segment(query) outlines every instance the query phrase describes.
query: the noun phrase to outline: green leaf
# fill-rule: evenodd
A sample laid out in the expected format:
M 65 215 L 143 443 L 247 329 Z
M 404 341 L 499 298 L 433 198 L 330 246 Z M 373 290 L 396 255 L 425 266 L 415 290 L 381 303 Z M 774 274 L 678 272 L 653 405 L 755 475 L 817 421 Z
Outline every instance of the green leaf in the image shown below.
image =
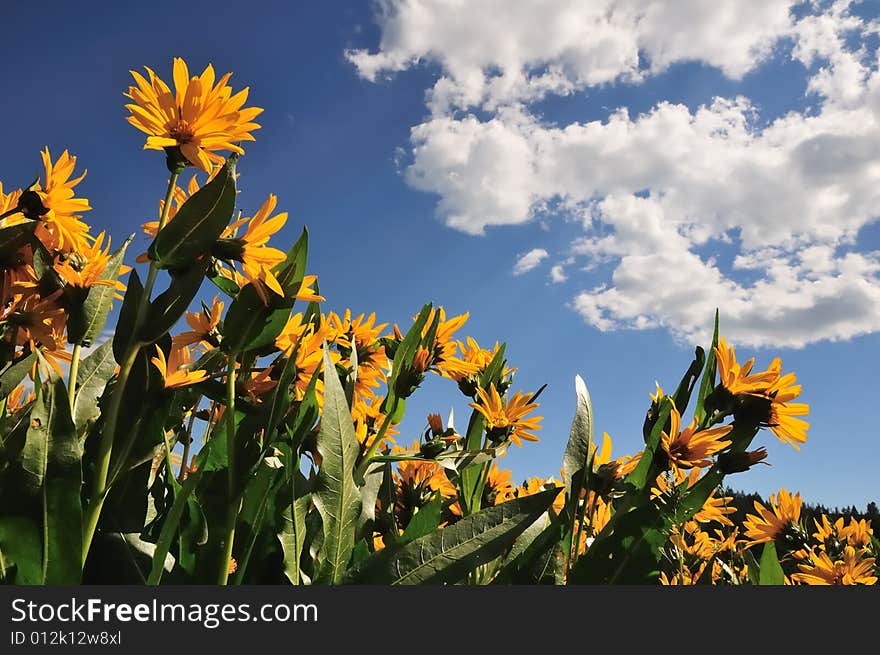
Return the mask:
M 438 493 L 429 503 L 418 509 L 412 517 L 399 541 L 403 543 L 407 543 L 436 531 L 441 523 L 442 505 L 442 498 Z
M 357 522 L 356 539 L 360 537 L 372 539 L 372 527 L 375 520 L 375 506 L 383 478 L 383 472 L 386 466 L 381 462 L 371 462 L 363 474 L 363 478 L 358 477 L 359 473 L 355 474 L 361 501 L 361 512 Z
M 261 349 L 271 345 L 283 329 L 291 313 L 291 306 L 279 308 L 265 305 L 253 285 L 246 284 L 232 303 L 224 320 L 221 347 L 225 352 L 237 354 Z
M 432 304 L 426 304 L 421 309 L 414 322 L 396 349 L 393 359 L 392 373 L 388 380 L 387 385 L 389 392 L 385 402 L 386 406 L 390 406 L 391 404 L 396 382 L 402 370 L 409 368 L 419 345 L 422 340 L 422 332 L 432 311 Z M 435 320 L 439 317 L 439 313 L 435 314 Z
M 699 345 L 695 350 L 695 357 L 679 384 L 673 396 L 674 403 L 676 408 L 680 414 L 684 414 L 693 389 L 702 371 L 706 359 L 705 352 Z
M 559 491 L 550 490 L 509 501 L 464 518 L 453 525 L 436 531 L 403 545 L 396 543 L 375 554 L 350 573 L 346 580 L 351 583 L 388 585 L 433 584 L 454 583 L 481 565 L 489 562 L 501 555 L 513 544 L 516 538 L 539 518 L 552 503 Z
M 694 415 L 700 425 L 705 427 L 705 422 L 707 418 L 705 407 L 706 398 L 714 391 L 717 362 L 715 349 L 717 348 L 719 336 L 719 311 L 716 309 L 712 344 L 708 356 L 706 365 L 703 374 L 694 411 Z
M 38 223 L 37 221 L 28 221 L 23 223 L 0 229 L 0 252 L 7 253 L 11 253 L 27 243 L 30 239 Z
M 282 528 L 278 535 L 284 556 L 284 571 L 291 584 L 296 585 L 301 584 L 300 564 L 306 539 L 306 516 L 311 503 L 311 497 L 308 493 L 308 482 L 299 470 L 295 470 L 291 477 L 292 502 L 282 512 Z
M 43 510 L 43 584 L 76 584 L 80 581 L 82 566 L 82 509 L 80 497 L 82 482 L 81 458 L 82 447 L 76 433 L 70 413 L 65 384 L 53 371 L 48 381 L 41 386 L 31 413 L 31 425 L 27 434 L 23 460 L 28 485 L 41 491 Z
M 289 251 L 285 260 L 272 269 L 285 293 L 283 299 L 270 290 L 264 292 L 268 294 L 269 304 L 265 304 L 252 283 L 245 285 L 231 304 L 224 321 L 222 348 L 227 352 L 239 353 L 257 350 L 271 346 L 284 327 L 289 317 L 305 273 L 308 250 L 308 232 L 304 229 L 302 235 Z
M 239 293 L 240 289 L 234 281 L 228 278 L 218 275 L 210 276 L 207 278 L 219 289 L 227 295 L 233 298 Z
M 136 333 L 136 324 L 138 308 L 144 293 L 144 289 L 139 276 L 136 270 L 132 270 L 128 279 L 127 290 L 124 296 L 113 338 L 113 352 L 117 363 L 122 364 L 126 353 L 135 341 Z
M 349 407 L 346 402 L 343 388 L 329 355 L 329 350 L 325 342 L 324 349 L 324 406 L 317 441 L 317 449 L 322 458 L 322 464 L 316 480 L 313 496 L 316 507 L 321 516 L 323 524 L 324 541 L 321 553 L 322 563 L 319 580 L 335 584 L 339 583 L 348 564 L 354 547 L 357 522 L 361 512 L 361 498 L 353 476 L 360 450 Z
M 492 580 L 492 584 L 541 584 L 547 560 L 552 557 L 560 546 L 560 532 L 559 517 L 555 520 L 551 520 L 550 515 L 545 512 L 521 534 L 517 538 L 505 557 L 501 568 Z
M 103 394 L 108 381 L 113 377 L 117 364 L 114 358 L 112 341 L 107 341 L 81 361 L 73 414 L 74 425 L 79 433 L 86 425 L 98 419 L 101 413 L 98 403 Z
M 42 548 L 40 531 L 37 525 L 24 517 L 10 516 L 0 516 L 0 549 L 6 562 L 7 567 L 14 563 L 16 570 L 14 583 L 18 585 L 38 585 L 43 583 L 42 562 Z
M 482 466 L 478 465 L 470 467 L 466 467 L 461 470 L 460 480 L 462 508 L 466 515 L 480 510 L 481 492 L 478 488 L 482 475 Z M 472 410 L 464 440 L 466 450 L 475 450 L 480 448 L 485 427 L 485 421 L 482 413 Z
M 613 530 L 603 529 L 585 554 L 575 561 L 569 572 L 568 584 L 654 584 L 659 576 L 660 552 L 667 540 L 664 530 L 664 516 L 653 503 L 645 502 L 627 511 L 614 515 L 617 519 L 613 525 Z
M 779 561 L 774 541 L 765 542 L 760 561 L 759 572 L 759 585 L 764 586 L 784 586 L 785 576 Z
M 661 434 L 666 428 L 672 409 L 672 403 L 667 396 L 662 396 L 657 419 L 648 437 L 645 449 L 635 469 L 625 478 L 625 482 L 640 491 L 644 489 L 649 480 L 654 481 L 650 474 L 655 468 L 654 455 L 659 447 Z
M 189 508 L 191 497 L 197 486 L 202 476 L 207 470 L 217 444 L 225 443 L 225 439 L 219 438 L 215 437 L 210 439 L 199 452 L 196 461 L 196 468 L 175 491 L 174 499 L 171 507 L 164 519 L 157 541 L 150 572 L 146 584 L 151 585 L 158 585 L 165 570 L 166 557 L 179 531 L 184 514 Z
M 103 329 L 115 295 L 117 291 L 115 284 L 119 276 L 119 272 L 122 267 L 126 250 L 134 235 L 128 237 L 121 247 L 111 255 L 105 268 L 99 280 L 114 283 L 112 284 L 95 284 L 89 290 L 82 304 L 76 304 L 70 308 L 67 328 L 68 342 L 88 347 L 99 337 Z
M 565 513 L 567 518 L 566 527 L 566 540 L 571 543 L 578 518 L 578 506 L 582 489 L 589 488 L 589 477 L 591 473 L 591 452 L 593 440 L 593 415 L 590 394 L 582 378 L 578 374 L 575 378 L 575 387 L 577 399 L 577 405 L 563 459 L 563 476 L 565 483 L 566 502 Z
M 27 356 L 9 364 L 0 373 L 0 399 L 6 398 L 21 382 L 34 365 L 35 353 L 31 352 Z
M 255 474 L 251 476 L 246 486 L 238 519 L 239 527 L 235 539 L 246 544 L 238 560 L 234 584 L 242 584 L 250 558 L 267 516 L 274 516 L 274 501 L 279 484 L 283 481 L 285 472 L 278 457 L 265 457 L 257 465 Z
M 206 262 L 195 262 L 184 274 L 172 275 L 169 287 L 154 300 L 150 303 L 146 318 L 140 330 L 138 335 L 144 343 L 154 343 L 171 329 L 177 322 L 188 308 L 195 297 L 201 285 L 206 269 Z
M 235 172 L 237 156 L 233 154 L 229 158 L 223 168 L 213 179 L 187 199 L 174 216 L 159 232 L 149 248 L 149 258 L 163 268 L 188 267 L 209 253 L 212 247 L 228 225 L 233 214 L 236 195 Z

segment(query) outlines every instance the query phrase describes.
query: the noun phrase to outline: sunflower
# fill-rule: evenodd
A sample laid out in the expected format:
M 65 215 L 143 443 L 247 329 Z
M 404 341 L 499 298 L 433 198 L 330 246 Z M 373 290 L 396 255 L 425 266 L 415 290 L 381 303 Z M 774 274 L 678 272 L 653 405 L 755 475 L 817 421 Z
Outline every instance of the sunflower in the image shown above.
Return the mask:
M 696 417 L 688 428 L 680 431 L 681 417 L 678 411 L 674 407 L 670 413 L 670 430 L 661 432 L 661 446 L 666 453 L 671 464 L 682 468 L 705 467 L 710 466 L 712 462 L 709 458 L 733 443 L 722 439 L 732 430 L 732 425 L 700 430 Z
M 261 126 L 251 121 L 264 110 L 255 107 L 243 108 L 248 96 L 248 87 L 234 95 L 227 83 L 231 72 L 216 80 L 214 68 L 209 63 L 200 76 L 191 76 L 186 63 L 180 58 L 175 58 L 173 66 L 174 93 L 150 68 L 145 67 L 150 81 L 135 71 L 130 71 L 136 83 L 124 95 L 134 102 L 125 105 L 131 115 L 127 117 L 129 123 L 148 135 L 144 148 L 160 150 L 177 147 L 189 163 L 209 173 L 213 164 L 224 161 L 217 151 L 227 151 L 245 154 L 237 142 L 254 140 L 250 133 Z
M 173 337 L 173 344 L 180 346 L 198 345 L 208 350 L 219 346 L 219 333 L 217 329 L 221 319 L 224 307 L 224 302 L 219 300 L 219 295 L 215 295 L 210 309 L 203 305 L 203 311 L 195 313 L 186 311 L 186 321 L 191 329 Z
M 858 549 L 870 547 L 873 531 L 868 521 L 864 520 L 857 521 L 854 517 L 850 517 L 850 523 L 846 525 L 843 517 L 840 517 L 832 523 L 826 515 L 822 514 L 819 520 L 813 519 L 817 530 L 812 536 L 819 542 L 819 548 L 824 551 L 838 549 L 843 545 L 848 545 Z
M 751 374 L 754 357 L 741 367 L 737 363 L 733 348 L 721 337 L 716 353 L 721 384 L 731 400 L 736 399 L 733 411 L 736 416 L 770 429 L 781 442 L 790 444 L 797 450 L 807 439 L 808 422 L 797 417 L 809 414 L 809 404 L 792 402 L 802 393 L 794 373 L 781 374 L 781 358 L 775 358 L 765 372 Z
M 269 303 L 267 288 L 279 296 L 284 297 L 284 291 L 271 269 L 284 261 L 287 255 L 280 250 L 267 246 L 270 237 L 281 229 L 287 221 L 287 212 L 282 212 L 270 217 L 277 204 L 277 196 L 271 194 L 252 218 L 246 217 L 233 222 L 225 231 L 215 247 L 214 253 L 218 258 L 228 262 L 240 262 L 242 270 L 242 277 L 252 285 L 265 305 Z M 236 236 L 237 229 L 246 223 L 248 227 L 242 236 Z M 224 270 L 223 274 L 227 277 L 237 278 Z
M 457 348 L 461 354 L 459 359 L 467 365 L 475 367 L 474 371 L 467 373 L 460 369 L 453 368 L 448 377 L 460 383 L 465 378 L 474 378 L 485 370 L 497 354 L 500 348 L 498 341 L 491 350 L 480 347 L 477 341 L 471 337 L 467 337 L 466 342 L 456 341 Z M 516 371 L 516 369 L 505 366 L 501 376 L 503 380 Z
M 543 417 L 535 416 L 528 418 L 526 417 L 540 405 L 529 401 L 531 396 L 519 392 L 504 402 L 493 384 L 488 391 L 477 388 L 478 402 L 469 405 L 483 416 L 487 425 L 487 432 L 491 441 L 496 444 L 504 443 L 508 438 L 522 448 L 522 440 L 535 442 L 540 440 L 532 433 L 540 428 L 539 423 Z
M 42 297 L 35 293 L 29 293 L 15 296 L 9 307 L 0 315 L 0 319 L 13 327 L 17 336 L 16 345 L 20 346 L 29 345 L 33 351 L 37 345 L 41 345 L 53 351 L 58 350 L 58 344 L 63 342 L 63 334 L 67 319 L 66 311 L 57 303 L 63 291 L 59 290 L 49 295 Z
M 458 495 L 455 487 L 447 478 L 443 469 L 437 462 L 422 460 L 408 460 L 397 463 L 396 469 L 391 472 L 396 491 L 395 512 L 402 526 L 406 525 L 418 509 L 430 502 L 438 493 L 442 499 L 453 499 Z M 395 445 L 391 453 L 395 455 L 410 454 L 419 451 L 419 443 L 414 441 L 409 451 Z
M 80 220 L 82 212 L 91 210 L 88 200 L 75 197 L 74 188 L 85 178 L 85 172 L 75 179 L 71 179 L 76 165 L 76 157 L 70 155 L 66 149 L 54 164 L 47 146 L 41 155 L 45 171 L 44 180 L 34 188 L 43 206 L 35 210 L 28 218 L 38 219 L 43 223 L 37 231 L 37 235 L 48 249 L 67 252 L 87 249 L 89 226 Z
M 554 514 L 559 515 L 564 508 L 565 502 L 565 496 L 562 492 L 565 485 L 554 478 L 545 479 L 537 477 L 532 477 L 527 479 L 523 485 L 516 488 L 515 493 L 517 498 L 533 495 L 551 488 L 556 488 L 560 492 L 556 497 L 551 507 Z
M 26 221 L 26 219 L 19 209 L 19 200 L 22 194 L 21 189 L 16 189 L 8 193 L 4 193 L 2 181 L 0 183 L 0 218 L 0 228 L 6 228 Z
M 39 285 L 33 266 L 33 251 L 28 245 L 14 250 L 10 249 L 0 252 L 0 306 L 5 306 L 13 301 L 15 296 L 31 292 Z
M 873 585 L 877 584 L 878 579 L 874 572 L 875 559 L 857 551 L 851 546 L 847 546 L 840 559 L 834 560 L 824 551 L 814 551 L 811 555 L 811 563 L 797 564 L 801 572 L 792 574 L 793 581 L 808 585 Z
M 516 493 L 516 487 L 512 480 L 512 475 L 511 471 L 504 469 L 500 469 L 497 462 L 493 462 L 492 466 L 487 473 L 483 488 L 483 501 L 482 506 L 495 506 L 514 498 Z
M 193 362 L 190 349 L 186 346 L 173 345 L 167 359 L 163 350 L 157 344 L 156 349 L 158 355 L 150 360 L 162 374 L 165 389 L 177 388 L 196 384 L 208 378 L 208 371 L 201 370 L 193 371 L 188 368 Z
M 783 488 L 778 492 L 778 503 L 775 495 L 770 495 L 770 509 L 766 508 L 758 500 L 753 503 L 758 515 L 748 514 L 744 522 L 745 536 L 749 539 L 748 546 L 773 541 L 794 526 L 796 527 L 800 519 L 802 500 L 799 493 L 793 496 Z
M 8 414 L 14 414 L 21 409 L 28 405 L 36 399 L 35 392 L 31 389 L 27 388 L 23 385 L 19 385 L 11 391 L 9 395 L 6 399 L 6 410 Z
M 110 259 L 110 239 L 108 239 L 106 247 L 102 249 L 105 232 L 102 231 L 91 245 L 71 254 L 55 265 L 55 271 L 71 286 L 86 290 L 94 286 L 109 286 L 114 288 L 118 291 L 125 291 L 126 285 L 118 280 L 104 280 L 100 279 L 105 270 Z M 132 269 L 122 264 L 117 275 L 124 275 Z M 120 295 L 116 294 L 117 298 L 121 299 Z
M 721 385 L 732 395 L 743 394 L 763 393 L 770 385 L 778 379 L 778 371 L 770 370 L 758 373 L 751 373 L 755 361 L 753 357 L 741 366 L 737 361 L 733 347 L 729 345 L 724 337 L 720 337 L 718 344 L 715 350 L 718 373 Z
M 469 312 L 447 319 L 444 307 L 439 307 L 431 310 L 422 333 L 423 340 L 426 336 L 436 317 L 438 321 L 433 344 L 426 344 L 430 356 L 425 371 L 429 367 L 433 368 L 439 375 L 455 380 L 459 380 L 463 377 L 476 373 L 479 369 L 479 364 L 472 362 L 467 362 L 457 357 L 458 344 L 451 337 L 466 323 L 469 317 Z
M 717 496 L 714 490 L 700 510 L 694 515 L 693 520 L 699 523 L 706 523 L 715 522 L 719 524 L 732 527 L 735 524 L 727 516 L 736 512 L 736 507 L 732 506 L 733 497 L 721 496 Z

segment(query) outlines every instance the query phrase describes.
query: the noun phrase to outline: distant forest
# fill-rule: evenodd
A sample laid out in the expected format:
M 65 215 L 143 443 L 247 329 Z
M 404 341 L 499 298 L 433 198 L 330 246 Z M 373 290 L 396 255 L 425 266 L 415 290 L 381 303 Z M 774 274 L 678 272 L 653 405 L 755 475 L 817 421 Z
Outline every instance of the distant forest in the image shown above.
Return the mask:
M 857 520 L 866 519 L 870 522 L 875 536 L 880 536 L 880 509 L 875 501 L 868 503 L 864 512 L 854 506 L 840 508 L 836 507 L 830 508 L 821 504 L 812 504 L 805 499 L 802 507 L 801 518 L 808 530 L 812 533 L 815 529 L 814 519 L 818 519 L 824 512 L 832 522 L 842 516 L 848 521 L 851 516 Z M 768 507 L 768 501 L 759 494 L 755 493 L 747 493 L 724 487 L 720 495 L 733 498 L 732 504 L 738 511 L 730 516 L 736 524 L 741 524 L 747 513 L 754 513 L 754 502 L 757 501 Z

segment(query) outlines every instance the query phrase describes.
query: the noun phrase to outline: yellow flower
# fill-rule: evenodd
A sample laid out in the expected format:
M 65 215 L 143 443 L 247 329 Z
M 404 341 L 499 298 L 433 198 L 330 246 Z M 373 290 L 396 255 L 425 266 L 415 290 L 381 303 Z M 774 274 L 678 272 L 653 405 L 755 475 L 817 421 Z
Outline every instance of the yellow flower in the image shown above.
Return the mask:
M 188 346 L 192 345 L 203 346 L 207 351 L 219 345 L 217 328 L 221 319 L 225 303 L 219 300 L 219 295 L 215 295 L 210 310 L 205 306 L 201 312 L 186 312 L 186 320 L 191 330 L 173 337 L 173 343 L 178 346 Z
M 743 525 L 745 529 L 745 536 L 749 539 L 748 546 L 773 541 L 792 525 L 797 524 L 800 519 L 802 500 L 798 492 L 794 497 L 784 488 L 779 491 L 778 500 L 771 493 L 770 500 L 770 509 L 766 508 L 759 502 L 755 500 L 754 505 L 757 515 L 751 514 L 747 515 Z
M 851 516 L 849 524 L 845 525 L 844 518 L 840 517 L 832 524 L 826 515 L 822 514 L 819 521 L 814 519 L 817 531 L 812 535 L 819 543 L 819 548 L 826 551 L 829 546 L 844 544 L 859 548 L 867 548 L 870 544 L 873 531 L 867 520 L 857 520 Z
M 456 356 L 458 345 L 451 337 L 465 324 L 469 317 L 469 312 L 447 319 L 445 310 L 442 306 L 430 310 L 427 321 L 422 331 L 422 339 L 426 338 L 432 324 L 436 318 L 438 322 L 433 344 L 420 345 L 413 363 L 413 368 L 416 373 L 424 373 L 430 369 L 442 376 L 456 380 L 475 373 L 479 370 L 479 365 L 472 362 L 466 362 Z M 399 333 L 395 325 L 395 334 Z
M 324 302 L 326 298 L 318 294 L 312 288 L 317 281 L 317 275 L 305 275 L 298 291 L 295 297 L 297 300 L 305 302 Z
M 710 457 L 729 446 L 732 442 L 722 440 L 732 429 L 731 425 L 699 430 L 699 425 L 695 418 L 689 427 L 680 431 L 681 417 L 678 411 L 674 408 L 670 411 L 670 431 L 661 433 L 661 445 L 672 464 L 683 468 L 706 467 L 712 464 Z
M 751 374 L 754 357 L 741 367 L 737 363 L 733 348 L 722 337 L 716 350 L 719 376 L 722 386 L 733 396 L 751 397 L 753 400 L 747 404 L 748 412 L 761 425 L 769 428 L 780 441 L 790 444 L 796 449 L 806 441 L 809 423 L 797 417 L 806 415 L 809 411 L 809 405 L 804 403 L 791 403 L 801 392 L 801 386 L 796 383 L 796 376 L 792 373 L 781 375 L 781 358 L 775 358 L 765 372 Z
M 496 389 L 492 384 L 488 391 L 477 388 L 478 403 L 470 403 L 470 406 L 482 415 L 486 421 L 488 434 L 494 443 L 502 443 L 509 438 L 521 448 L 521 440 L 532 441 L 540 441 L 533 433 L 541 428 L 539 424 L 543 417 L 525 418 L 540 405 L 530 402 L 528 395 L 518 392 L 505 403 Z
M 237 142 L 254 140 L 250 132 L 261 127 L 251 121 L 264 110 L 255 107 L 243 108 L 249 92 L 248 87 L 233 95 L 232 90 L 227 84 L 232 73 L 226 74 L 215 82 L 215 71 L 209 64 L 199 76 L 190 76 L 186 63 L 180 58 L 175 58 L 173 68 L 174 93 L 150 68 L 145 67 L 150 81 L 135 71 L 130 71 L 136 82 L 124 95 L 134 101 L 125 107 L 132 113 L 127 118 L 128 122 L 148 135 L 144 148 L 158 150 L 177 146 L 189 163 L 209 172 L 213 164 L 223 162 L 223 157 L 215 153 L 223 150 L 241 154 L 245 153 Z
M 516 488 L 512 480 L 512 475 L 511 471 L 504 469 L 500 469 L 496 461 L 492 465 L 487 474 L 483 489 L 483 506 L 498 505 L 515 497 Z
M 162 375 L 166 389 L 183 387 L 198 383 L 208 378 L 208 374 L 205 370 L 191 371 L 188 367 L 193 363 L 189 347 L 172 345 L 167 361 L 162 349 L 156 346 L 157 356 L 151 358 L 151 362 L 155 365 Z
M 480 347 L 477 341 L 470 337 L 466 337 L 466 344 L 460 341 L 456 342 L 457 348 L 461 353 L 460 360 L 466 366 L 452 367 L 446 376 L 458 382 L 467 377 L 473 377 L 484 371 L 498 353 L 500 346 L 497 341 L 492 350 Z M 501 378 L 505 378 L 517 370 L 505 366 Z M 468 373 L 467 369 L 472 367 L 476 369 Z
M 560 492 L 556 497 L 551 507 L 554 513 L 558 515 L 562 512 L 565 504 L 565 494 L 561 493 L 565 485 L 554 478 L 544 479 L 537 477 L 532 477 L 527 479 L 523 486 L 518 486 L 515 493 L 517 498 L 533 495 L 551 488 L 557 488 Z
M 62 350 L 63 334 L 67 319 L 67 314 L 57 302 L 62 292 L 59 290 L 43 298 L 34 292 L 15 296 L 11 304 L 0 312 L 0 322 L 5 322 L 15 328 L 16 345 L 21 346 L 29 344 L 33 351 L 38 344 L 52 351 Z
M 735 513 L 736 509 L 731 503 L 733 497 L 719 497 L 714 490 L 700 510 L 694 515 L 693 520 L 699 523 L 706 523 L 715 522 L 722 525 L 730 526 L 734 525 L 727 515 Z
M 70 155 L 66 149 L 54 164 L 47 147 L 41 154 L 45 170 L 45 179 L 35 189 L 44 207 L 47 211 L 40 216 L 29 216 L 43 221 L 44 229 L 37 231 L 37 235 L 48 249 L 66 252 L 83 250 L 87 248 L 89 226 L 80 220 L 82 212 L 92 209 L 87 199 L 75 197 L 74 189 L 85 176 L 85 172 L 77 178 L 71 180 L 76 164 L 76 157 Z
M 811 555 L 811 563 L 797 565 L 801 572 L 792 574 L 793 581 L 808 585 L 873 585 L 877 584 L 878 579 L 874 572 L 875 559 L 866 555 L 847 545 L 841 558 L 833 561 L 825 551 L 814 551 Z
M 34 392 L 22 385 L 20 385 L 13 389 L 7 398 L 7 405 L 6 409 L 9 414 L 13 414 L 35 400 L 36 397 Z
M 55 265 L 56 272 L 70 285 L 82 289 L 88 289 L 94 286 L 112 286 L 118 291 L 125 291 L 126 285 L 118 280 L 101 280 L 100 276 L 104 273 L 110 258 L 110 240 L 108 239 L 106 248 L 102 249 L 105 232 L 102 231 L 91 245 L 72 253 L 61 262 Z M 131 271 L 130 267 L 122 265 L 119 270 L 118 275 L 123 275 Z M 116 297 L 121 299 L 120 295 L 116 293 Z
M 19 200 L 22 193 L 21 189 L 16 189 L 7 194 L 3 192 L 3 185 L 0 181 L 0 216 L 4 216 L 0 221 L 0 228 L 4 228 L 25 222 L 27 220 L 22 213 L 18 210 Z
M 738 364 L 733 347 L 728 345 L 725 337 L 720 337 L 715 351 L 719 378 L 723 387 L 733 395 L 744 393 L 750 394 L 761 393 L 772 383 L 778 379 L 778 373 L 769 369 L 760 373 L 751 374 L 755 359 L 752 358 L 742 365 Z
M 298 313 L 290 317 L 275 342 L 275 346 L 284 356 L 291 357 L 296 351 L 296 376 L 294 384 L 294 391 L 296 400 L 302 400 L 312 378 L 323 366 L 323 342 L 328 336 L 329 331 L 326 321 L 322 319 L 320 328 L 316 331 L 313 323 L 302 323 L 302 313 Z M 322 406 L 324 383 L 319 378 L 315 385 L 316 398 L 319 406 Z M 339 353 L 331 350 L 330 355 L 331 360 L 334 365 L 340 361 L 341 357 Z
M 271 269 L 285 260 L 286 254 L 280 250 L 267 246 L 270 237 L 281 229 L 287 220 L 287 212 L 282 212 L 269 218 L 277 204 L 277 196 L 271 194 L 252 218 L 247 217 L 234 222 L 225 231 L 215 250 L 215 254 L 221 259 L 232 262 L 240 262 L 244 279 L 250 281 L 265 305 L 269 303 L 266 288 L 283 297 L 284 291 Z M 237 228 L 248 222 L 247 231 L 241 236 L 236 236 Z M 231 276 L 224 271 L 227 277 Z

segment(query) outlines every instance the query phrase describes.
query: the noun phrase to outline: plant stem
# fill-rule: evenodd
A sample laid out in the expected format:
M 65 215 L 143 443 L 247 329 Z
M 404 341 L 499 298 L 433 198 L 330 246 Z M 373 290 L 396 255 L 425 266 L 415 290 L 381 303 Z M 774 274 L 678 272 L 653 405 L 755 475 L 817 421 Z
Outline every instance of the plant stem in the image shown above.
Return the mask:
M 392 416 L 396 413 L 397 405 L 397 400 L 395 400 L 385 417 L 379 431 L 374 440 L 366 452 L 359 467 L 357 468 L 358 477 L 363 477 L 371 460 L 376 454 L 391 423 Z
M 69 373 L 68 388 L 68 396 L 71 415 L 73 414 L 75 400 L 76 386 L 80 361 L 80 357 L 82 346 L 80 343 L 74 345 Z
M 187 470 L 187 462 L 189 455 L 190 447 L 192 439 L 192 433 L 198 402 L 192 409 L 186 431 L 186 440 L 184 443 L 184 447 L 181 464 L 178 475 L 178 480 L 182 483 L 185 477 L 185 474 Z
M 228 481 L 228 498 L 229 504 L 225 536 L 221 543 L 221 556 L 218 568 L 217 585 L 226 585 L 228 581 L 230 563 L 232 556 L 236 522 L 241 500 L 237 498 L 236 484 L 235 429 L 235 407 L 236 359 L 233 353 L 229 358 L 227 369 L 226 403 L 225 414 L 227 421 L 227 459 Z
M 140 349 L 144 344 L 136 338 L 148 306 L 158 270 L 156 263 L 151 261 L 146 285 L 137 309 L 135 321 L 132 330 L 135 337 L 125 353 L 119 374 L 117 378 L 100 441 L 96 458 L 96 471 L 94 484 L 84 516 L 82 562 L 85 564 L 108 490 L 107 481 L 112 450 L 125 388 Z M 179 171 L 171 172 L 159 222 L 160 231 L 166 224 Z

